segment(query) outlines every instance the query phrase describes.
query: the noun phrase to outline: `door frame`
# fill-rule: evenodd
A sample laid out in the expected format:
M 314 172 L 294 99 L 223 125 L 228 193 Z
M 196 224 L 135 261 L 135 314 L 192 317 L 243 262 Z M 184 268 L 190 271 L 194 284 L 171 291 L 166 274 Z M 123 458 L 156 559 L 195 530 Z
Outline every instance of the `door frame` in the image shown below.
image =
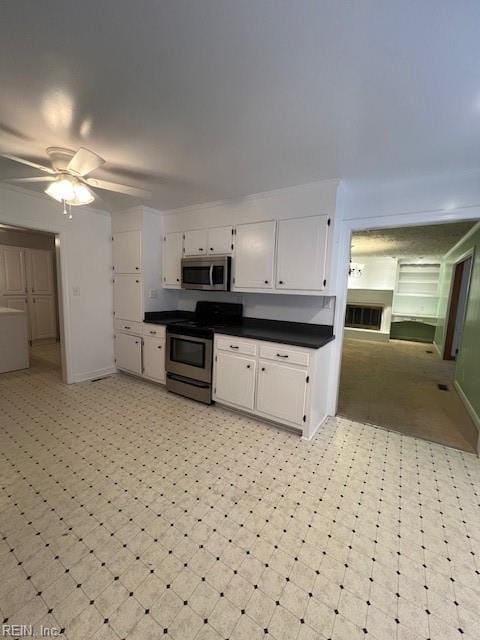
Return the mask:
M 471 257 L 470 269 L 466 289 L 467 301 L 461 322 L 464 326 L 468 304 L 468 300 L 471 282 L 475 255 L 475 248 L 473 247 L 463 254 L 452 263 L 452 271 L 447 308 L 445 330 L 441 353 L 443 360 L 455 361 L 456 359 L 451 356 L 451 349 L 456 327 L 456 317 L 458 301 L 465 267 L 464 263 Z M 457 269 L 462 265 L 460 280 L 457 287 Z M 452 317 L 452 311 L 455 311 L 455 317 Z M 447 355 L 447 346 L 449 352 Z
M 67 302 L 68 298 L 67 289 L 68 276 L 65 257 L 64 253 L 66 244 L 65 239 L 65 232 L 56 229 L 31 226 L 17 225 L 9 221 L 5 221 L 0 218 L 0 224 L 15 229 L 40 233 L 46 233 L 54 236 L 57 286 L 57 298 L 60 342 L 61 368 L 62 381 L 66 384 L 70 384 L 74 382 L 71 364 L 72 360 L 71 355 L 72 350 L 71 345 L 70 318 Z
M 336 338 L 333 344 L 329 386 L 327 400 L 327 414 L 333 416 L 337 414 L 343 344 L 344 321 L 346 310 L 348 286 L 348 275 L 350 258 L 351 238 L 353 232 L 363 230 L 396 228 L 470 221 L 474 222 L 480 220 L 480 207 L 466 207 L 452 210 L 438 210 L 410 213 L 399 213 L 391 215 L 383 215 L 361 218 L 353 218 L 340 220 L 335 224 L 334 229 L 332 265 L 335 265 L 334 290 L 337 294 L 336 299 L 334 319 L 334 334 Z

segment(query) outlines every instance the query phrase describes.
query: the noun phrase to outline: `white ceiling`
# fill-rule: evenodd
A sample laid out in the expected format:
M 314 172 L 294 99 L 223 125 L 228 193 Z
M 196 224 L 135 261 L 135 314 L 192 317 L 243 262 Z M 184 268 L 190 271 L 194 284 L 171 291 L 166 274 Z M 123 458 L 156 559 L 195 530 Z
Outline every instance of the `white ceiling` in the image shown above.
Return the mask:
M 152 188 L 151 206 L 164 208 L 230 197 L 332 177 L 347 178 L 389 177 L 477 168 L 480 164 L 480 2 L 474 0 L 103 0 L 15 0 L 0 2 L 0 150 L 40 158 L 48 145 L 88 146 L 106 158 L 109 164 L 96 175 Z M 31 175 L 31 171 L 2 160 L 0 177 Z M 127 206 L 134 201 L 122 196 L 107 203 Z M 134 169 L 134 177 L 121 169 Z
M 361 231 L 352 233 L 351 256 L 381 256 L 404 257 L 442 256 L 450 249 L 477 223 L 474 222 L 455 223 L 432 225 Z

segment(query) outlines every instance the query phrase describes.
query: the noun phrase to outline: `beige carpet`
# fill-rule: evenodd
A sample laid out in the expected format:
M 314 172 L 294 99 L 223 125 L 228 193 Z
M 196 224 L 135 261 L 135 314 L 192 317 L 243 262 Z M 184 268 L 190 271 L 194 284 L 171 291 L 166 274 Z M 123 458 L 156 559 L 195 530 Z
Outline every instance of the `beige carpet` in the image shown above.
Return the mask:
M 346 338 L 344 345 L 338 414 L 351 419 L 377 425 L 474 453 L 477 439 L 476 428 L 465 409 L 453 385 L 455 363 L 442 361 L 432 345 L 394 340 L 387 343 L 377 343 Z M 438 383 L 447 384 L 448 391 L 438 390 Z

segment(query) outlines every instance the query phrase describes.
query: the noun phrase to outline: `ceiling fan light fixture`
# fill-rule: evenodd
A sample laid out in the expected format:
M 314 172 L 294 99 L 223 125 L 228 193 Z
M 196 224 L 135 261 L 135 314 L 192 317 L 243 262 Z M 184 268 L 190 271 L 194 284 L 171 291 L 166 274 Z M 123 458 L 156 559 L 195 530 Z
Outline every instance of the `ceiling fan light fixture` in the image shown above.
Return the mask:
M 86 205 L 94 201 L 95 197 L 93 192 L 88 186 L 83 183 L 78 181 L 74 186 L 74 197 L 68 200 L 67 199 L 68 204 L 75 206 Z
M 45 191 L 45 193 L 59 202 L 68 201 L 75 197 L 74 185 L 71 180 L 68 176 L 61 176 L 50 184 Z

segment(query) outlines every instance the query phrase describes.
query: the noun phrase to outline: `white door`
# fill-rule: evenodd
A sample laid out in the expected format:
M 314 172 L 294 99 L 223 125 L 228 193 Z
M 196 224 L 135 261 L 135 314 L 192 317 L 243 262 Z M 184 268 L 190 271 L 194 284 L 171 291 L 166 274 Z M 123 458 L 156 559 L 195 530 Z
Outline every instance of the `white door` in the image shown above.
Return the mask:
M 233 229 L 231 226 L 224 226 L 220 227 L 216 227 L 208 229 L 208 241 L 207 252 L 210 254 L 230 254 L 233 249 L 233 237 L 232 233 Z
M 133 275 L 116 274 L 114 278 L 114 317 L 117 319 L 127 320 L 139 322 L 143 322 L 143 290 L 141 278 Z
M 306 384 L 307 375 L 305 370 L 299 369 L 281 364 L 260 360 L 259 367 L 257 389 L 256 409 L 261 412 L 281 421 L 286 421 L 301 426 L 303 422 L 303 417 L 305 412 Z
M 250 288 L 271 289 L 273 285 L 275 242 L 275 220 L 266 222 L 242 224 L 236 227 L 235 246 L 235 258 L 234 262 L 235 268 L 235 288 Z
M 183 244 L 183 234 L 180 232 L 172 232 L 165 235 L 163 258 L 163 286 L 179 288 L 181 283 L 181 264 Z
M 141 272 L 141 231 L 137 230 L 127 231 L 114 234 L 113 239 L 113 268 L 115 273 L 131 273 L 133 274 Z
M 29 310 L 28 298 L 23 296 L 4 296 L 0 298 L 0 306 L 4 306 L 8 308 L 17 309 L 23 311 L 27 314 L 28 324 L 28 339 L 31 340 L 32 339 L 31 330 L 31 321 L 30 317 Z
M 228 353 L 218 352 L 216 359 L 215 392 L 215 399 L 229 403 L 243 408 L 252 410 L 254 406 L 254 396 L 255 384 L 256 362 L 254 359 L 233 355 Z
M 165 338 L 145 337 L 143 339 L 143 375 L 147 377 L 163 383 L 165 382 Z
M 115 361 L 118 368 L 137 374 L 141 374 L 142 347 L 141 342 L 141 337 L 118 332 L 115 336 Z
M 55 300 L 54 296 L 35 296 L 31 297 L 31 310 L 32 338 L 34 340 L 50 338 L 56 338 L 57 333 Z
M 26 252 L 28 263 L 28 269 L 29 275 L 28 284 L 32 293 L 38 295 L 54 295 L 54 279 L 53 256 L 53 252 L 49 250 L 44 250 L 28 249 Z
M 278 230 L 276 280 L 276 287 L 281 289 L 300 290 L 322 290 L 325 286 L 324 281 L 326 277 L 325 270 L 326 266 L 328 227 L 328 215 L 278 221 Z
M 186 256 L 207 255 L 207 229 L 200 230 L 186 231 L 184 235 L 184 255 Z
M 4 294 L 14 294 L 21 295 L 27 293 L 27 287 L 24 250 L 18 247 L 3 246 L 3 278 Z

